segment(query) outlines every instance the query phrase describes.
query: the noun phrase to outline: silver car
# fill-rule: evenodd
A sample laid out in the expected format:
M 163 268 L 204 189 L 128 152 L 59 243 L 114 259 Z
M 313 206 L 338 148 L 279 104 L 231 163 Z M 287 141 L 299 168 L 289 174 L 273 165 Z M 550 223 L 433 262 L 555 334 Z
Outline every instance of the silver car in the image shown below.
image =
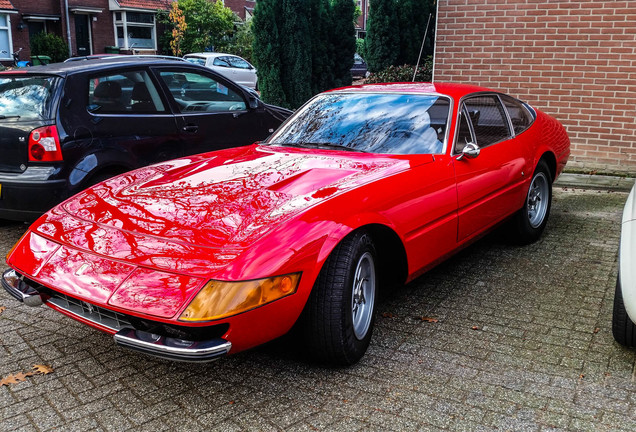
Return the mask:
M 619 253 L 619 270 L 615 292 L 612 329 L 615 340 L 621 344 L 630 347 L 636 347 L 636 222 L 636 184 L 629 194 L 623 213 Z
M 228 54 L 213 52 L 205 52 L 201 53 L 194 53 L 185 55 L 184 58 L 187 61 L 204 66 L 211 69 L 229 79 L 248 88 L 257 89 L 257 72 L 256 68 L 244 59 L 238 56 Z

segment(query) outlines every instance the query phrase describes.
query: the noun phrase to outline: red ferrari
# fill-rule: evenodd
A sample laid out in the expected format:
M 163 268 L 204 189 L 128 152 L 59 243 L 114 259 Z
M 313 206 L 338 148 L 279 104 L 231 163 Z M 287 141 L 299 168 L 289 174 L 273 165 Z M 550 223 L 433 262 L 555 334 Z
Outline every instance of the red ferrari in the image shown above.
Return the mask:
M 38 219 L 9 253 L 2 284 L 9 293 L 30 306 L 44 305 L 114 336 L 116 344 L 165 358 L 187 361 L 207 361 L 259 345 L 287 333 L 294 325 L 313 357 L 332 364 L 351 365 L 363 357 L 371 339 L 378 290 L 412 280 L 502 222 L 508 221 L 521 244 L 539 239 L 550 213 L 552 185 L 569 157 L 569 140 L 563 127 L 555 119 L 510 96 L 479 87 L 447 84 L 404 83 L 343 88 L 319 94 L 294 113 L 266 142 L 169 161 L 117 176 L 68 199 Z

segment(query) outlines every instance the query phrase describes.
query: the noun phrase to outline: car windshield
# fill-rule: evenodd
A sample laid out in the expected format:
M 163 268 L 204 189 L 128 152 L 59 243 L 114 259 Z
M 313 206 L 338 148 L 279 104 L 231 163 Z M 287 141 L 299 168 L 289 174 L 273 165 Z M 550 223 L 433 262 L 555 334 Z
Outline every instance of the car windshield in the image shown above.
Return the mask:
M 34 76 L 23 76 L 19 77 L 9 76 L 0 76 L 0 119 L 12 118 L 31 119 L 45 119 L 48 115 L 50 111 L 50 106 L 54 84 L 59 78 L 54 77 Z
M 279 145 L 327 147 L 332 148 L 340 147 L 344 150 L 389 154 L 433 154 L 443 152 L 450 102 L 446 96 L 424 94 L 366 93 L 343 93 L 322 94 L 310 101 L 268 140 L 268 144 Z

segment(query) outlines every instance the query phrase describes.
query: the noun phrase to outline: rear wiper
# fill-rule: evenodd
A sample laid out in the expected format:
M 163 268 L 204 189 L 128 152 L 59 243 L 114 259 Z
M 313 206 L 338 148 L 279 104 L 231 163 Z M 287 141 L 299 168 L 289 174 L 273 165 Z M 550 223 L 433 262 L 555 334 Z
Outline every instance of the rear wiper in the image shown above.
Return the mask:
M 21 116 L 19 115 L 0 115 L 0 119 L 17 118 L 19 119 Z

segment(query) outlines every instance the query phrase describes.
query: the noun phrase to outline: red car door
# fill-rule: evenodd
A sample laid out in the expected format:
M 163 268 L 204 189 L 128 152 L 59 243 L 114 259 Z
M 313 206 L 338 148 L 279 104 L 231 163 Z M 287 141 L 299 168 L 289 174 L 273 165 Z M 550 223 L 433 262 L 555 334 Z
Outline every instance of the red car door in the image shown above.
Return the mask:
M 457 185 L 458 207 L 458 243 L 485 230 L 521 208 L 524 200 L 524 186 L 533 174 L 528 164 L 530 152 L 528 146 L 522 145 L 521 139 L 513 137 L 507 114 L 497 94 L 486 94 L 465 99 L 459 109 L 457 130 L 454 151 L 454 162 Z M 476 145 L 473 155 L 461 153 L 470 145 Z

